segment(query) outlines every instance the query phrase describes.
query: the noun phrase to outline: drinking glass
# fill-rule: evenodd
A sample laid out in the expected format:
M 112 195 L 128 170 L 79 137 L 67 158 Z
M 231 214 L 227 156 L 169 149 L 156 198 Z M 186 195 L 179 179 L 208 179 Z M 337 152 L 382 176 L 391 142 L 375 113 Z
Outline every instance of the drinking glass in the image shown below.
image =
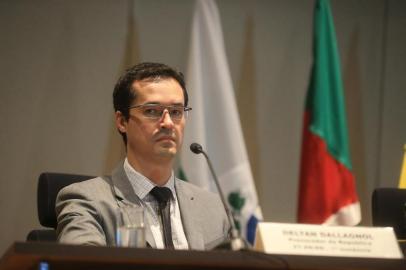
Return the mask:
M 144 248 L 146 245 L 145 237 L 144 214 L 144 210 L 141 206 L 133 205 L 120 206 L 117 213 L 116 245 L 116 246 L 121 247 L 131 247 Z

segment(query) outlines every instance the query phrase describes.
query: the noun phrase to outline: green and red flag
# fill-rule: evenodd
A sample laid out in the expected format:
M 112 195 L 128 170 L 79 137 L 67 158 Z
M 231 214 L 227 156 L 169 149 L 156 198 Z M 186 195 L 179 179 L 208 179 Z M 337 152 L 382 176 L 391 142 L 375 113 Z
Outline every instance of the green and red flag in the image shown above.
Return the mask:
M 315 8 L 314 19 L 313 61 L 311 77 L 306 100 L 306 108 L 304 118 L 299 197 L 298 222 L 302 223 L 340 225 L 357 225 L 361 219 L 360 205 L 356 191 L 355 182 L 350 157 L 343 88 L 340 65 L 333 20 L 328 0 L 317 0 Z

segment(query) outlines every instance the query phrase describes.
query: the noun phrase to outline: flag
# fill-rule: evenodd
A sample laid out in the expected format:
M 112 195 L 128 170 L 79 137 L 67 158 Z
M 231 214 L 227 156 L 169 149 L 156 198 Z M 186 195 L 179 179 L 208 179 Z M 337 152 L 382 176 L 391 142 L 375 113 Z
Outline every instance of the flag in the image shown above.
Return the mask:
M 400 179 L 399 180 L 399 188 L 406 188 L 406 145 L 404 145 L 404 154 L 403 163 L 401 171 Z
M 253 244 L 255 233 L 255 228 L 258 220 L 262 218 L 258 204 L 258 200 L 238 114 L 232 82 L 226 57 L 220 18 L 216 4 L 213 0 L 208 1 L 198 0 L 196 3 L 191 32 L 191 41 L 188 65 L 186 76 L 187 80 L 187 86 L 190 96 L 190 105 L 193 109 L 187 120 L 183 147 L 180 161 L 183 172 L 188 181 L 209 190 L 217 192 L 207 164 L 203 156 L 194 154 L 189 149 L 189 145 L 194 142 L 201 144 L 210 157 L 227 201 L 235 217 L 236 224 L 244 238 Z
M 338 52 L 332 15 L 328 0 L 317 0 L 315 8 L 314 19 L 313 64 L 310 82 L 307 95 L 304 119 L 300 179 L 298 215 L 298 222 L 305 223 L 336 225 L 357 225 L 361 219 L 361 214 L 350 157 L 343 89 Z

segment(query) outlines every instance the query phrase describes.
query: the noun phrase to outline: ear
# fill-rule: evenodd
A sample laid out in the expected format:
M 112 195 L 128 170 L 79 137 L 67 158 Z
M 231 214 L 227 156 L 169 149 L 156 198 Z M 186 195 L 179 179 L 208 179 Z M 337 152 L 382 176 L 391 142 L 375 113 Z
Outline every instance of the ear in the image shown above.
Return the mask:
M 115 114 L 115 118 L 116 126 L 119 131 L 123 133 L 126 133 L 127 129 L 128 122 L 125 118 L 124 116 L 120 111 L 116 111 Z

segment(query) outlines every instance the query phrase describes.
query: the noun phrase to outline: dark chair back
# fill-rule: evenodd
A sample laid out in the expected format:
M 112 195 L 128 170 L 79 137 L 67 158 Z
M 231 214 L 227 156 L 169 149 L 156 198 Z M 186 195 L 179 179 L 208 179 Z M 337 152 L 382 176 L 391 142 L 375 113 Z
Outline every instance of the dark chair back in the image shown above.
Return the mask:
M 62 188 L 71 184 L 84 181 L 95 177 L 92 176 L 58 173 L 50 173 L 46 172 L 41 174 L 38 181 L 37 196 L 37 205 L 38 217 L 41 225 L 48 228 L 53 228 L 51 229 L 32 230 L 27 236 L 27 241 L 55 241 L 56 239 L 55 229 L 57 224 L 55 209 L 55 203 L 57 194 Z
M 372 220 L 374 226 L 379 226 L 383 227 L 388 226 L 393 227 L 396 235 L 398 239 L 406 239 L 406 189 L 390 188 L 378 188 L 374 190 L 372 197 Z

